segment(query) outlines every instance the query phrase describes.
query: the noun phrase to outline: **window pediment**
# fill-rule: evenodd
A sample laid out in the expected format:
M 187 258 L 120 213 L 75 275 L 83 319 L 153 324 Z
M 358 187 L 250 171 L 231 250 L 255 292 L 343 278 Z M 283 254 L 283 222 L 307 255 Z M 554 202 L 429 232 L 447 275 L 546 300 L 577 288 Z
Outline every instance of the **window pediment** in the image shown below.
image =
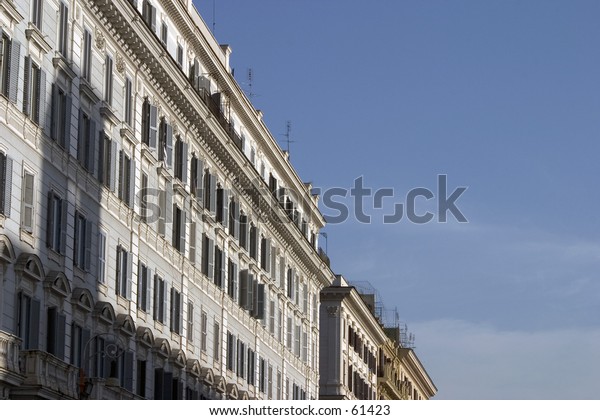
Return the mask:
M 137 340 L 140 344 L 146 346 L 144 347 L 152 348 L 155 344 L 155 342 L 151 329 L 146 327 L 138 327 L 136 333 Z
M 213 371 L 211 368 L 202 368 L 201 371 L 200 375 L 200 379 L 205 383 L 209 385 L 213 385 L 215 383 L 215 379 Z
M 89 290 L 82 288 L 74 288 L 72 295 L 72 303 L 76 305 L 80 309 L 88 313 L 93 311 L 94 307 L 94 300 Z
M 95 304 L 94 311 L 94 315 L 97 316 L 98 320 L 108 325 L 114 324 L 116 318 L 114 310 L 111 304 L 107 302 L 100 301 Z
M 136 334 L 135 324 L 131 316 L 126 314 L 117 314 L 116 319 L 115 328 L 127 336 L 132 337 Z
M 22 275 L 36 281 L 43 281 L 45 276 L 43 266 L 38 256 L 33 254 L 27 253 L 22 253 L 18 258 L 15 267 L 15 271 L 23 273 Z
M 218 391 L 222 393 L 226 393 L 227 389 L 226 381 L 224 377 L 219 375 L 214 377 L 214 382 L 212 386 Z
M 180 368 L 185 368 L 186 366 L 186 357 L 184 352 L 180 349 L 174 349 L 171 356 L 171 360 L 174 364 Z
M 69 280 L 66 277 L 64 273 L 57 271 L 51 271 L 46 277 L 44 281 L 44 285 L 52 292 L 65 298 L 71 294 L 71 288 Z
M 197 378 L 201 378 L 201 369 L 202 371 L 199 361 L 196 359 L 188 359 L 186 365 L 186 371 Z
M 6 235 L 0 235 L 0 262 L 5 263 L 12 264 L 15 260 L 15 256 L 14 249 L 10 240 Z
M 169 358 L 171 351 L 169 343 L 167 339 L 161 338 L 157 338 L 155 341 L 154 348 L 156 352 L 158 355 L 163 357 L 164 358 Z
M 237 400 L 238 398 L 238 388 L 236 384 L 232 383 L 228 383 L 226 386 L 226 394 L 228 398 L 228 399 Z

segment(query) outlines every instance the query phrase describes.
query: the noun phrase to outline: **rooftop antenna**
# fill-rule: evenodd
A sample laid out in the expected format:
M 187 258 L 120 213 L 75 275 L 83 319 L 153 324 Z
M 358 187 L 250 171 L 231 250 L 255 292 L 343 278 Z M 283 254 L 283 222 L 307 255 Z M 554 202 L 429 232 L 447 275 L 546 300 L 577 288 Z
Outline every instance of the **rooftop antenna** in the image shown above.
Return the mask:
M 213 20 L 212 25 L 212 29 L 213 35 L 215 34 L 216 18 L 215 20 L 216 10 L 216 0 L 213 0 L 213 17 L 212 15 Z
M 291 139 L 291 121 L 288 120 L 286 124 L 286 130 L 285 139 L 286 137 L 287 150 L 288 156 L 291 156 L 290 144 L 296 142 L 292 140 Z
M 247 74 L 248 82 L 248 96 L 249 98 L 253 98 L 254 96 L 252 88 L 253 88 L 253 72 L 252 68 L 248 68 Z

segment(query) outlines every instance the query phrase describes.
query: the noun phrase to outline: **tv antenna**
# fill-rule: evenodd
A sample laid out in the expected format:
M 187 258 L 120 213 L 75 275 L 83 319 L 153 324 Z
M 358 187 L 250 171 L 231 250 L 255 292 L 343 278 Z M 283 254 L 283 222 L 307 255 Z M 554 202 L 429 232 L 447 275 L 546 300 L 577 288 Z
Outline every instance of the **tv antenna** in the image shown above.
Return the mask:
M 213 19 L 212 25 L 212 29 L 213 35 L 215 35 L 215 31 L 216 21 L 215 17 L 216 13 L 216 0 L 213 0 L 212 21 Z
M 248 68 L 247 72 L 248 86 L 248 96 L 251 100 L 254 96 L 254 94 L 252 89 L 253 87 L 253 72 L 252 68 Z
M 290 144 L 296 142 L 292 140 L 291 139 L 291 121 L 288 120 L 286 124 L 286 134 L 284 135 L 286 139 L 287 149 L 288 156 L 292 155 L 291 154 Z

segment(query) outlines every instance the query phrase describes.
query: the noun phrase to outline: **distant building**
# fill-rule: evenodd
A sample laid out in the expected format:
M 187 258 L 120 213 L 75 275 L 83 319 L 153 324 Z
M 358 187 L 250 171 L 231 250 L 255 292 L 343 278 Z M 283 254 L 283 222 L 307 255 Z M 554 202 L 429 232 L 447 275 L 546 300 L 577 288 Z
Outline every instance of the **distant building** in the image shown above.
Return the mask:
M 412 348 L 403 348 L 398 327 L 386 327 L 381 318 L 375 293 L 357 289 L 342 277 L 338 275 L 332 285 L 321 290 L 320 327 L 320 399 L 430 399 L 438 391 Z

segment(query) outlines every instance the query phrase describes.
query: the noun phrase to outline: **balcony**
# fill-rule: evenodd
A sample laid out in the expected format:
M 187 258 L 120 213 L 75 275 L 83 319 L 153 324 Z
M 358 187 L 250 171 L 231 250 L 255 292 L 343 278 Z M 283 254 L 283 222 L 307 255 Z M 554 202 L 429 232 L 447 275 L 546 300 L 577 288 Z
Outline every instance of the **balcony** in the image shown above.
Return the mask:
M 38 350 L 24 350 L 20 352 L 22 373 L 25 377 L 22 385 L 19 389 L 11 391 L 11 396 L 17 399 L 23 398 L 28 399 L 74 399 L 78 398 L 78 368 L 67 363 L 46 352 Z
M 91 400 L 143 400 L 143 398 L 121 387 L 116 383 L 111 382 L 113 378 L 108 379 L 100 378 L 91 378 L 90 381 L 92 385 L 91 392 L 87 398 Z
M 21 340 L 17 337 L 3 331 L 0 331 L 0 382 L 11 386 L 17 386 L 22 382 L 23 378 L 20 373 L 19 362 L 19 348 Z

